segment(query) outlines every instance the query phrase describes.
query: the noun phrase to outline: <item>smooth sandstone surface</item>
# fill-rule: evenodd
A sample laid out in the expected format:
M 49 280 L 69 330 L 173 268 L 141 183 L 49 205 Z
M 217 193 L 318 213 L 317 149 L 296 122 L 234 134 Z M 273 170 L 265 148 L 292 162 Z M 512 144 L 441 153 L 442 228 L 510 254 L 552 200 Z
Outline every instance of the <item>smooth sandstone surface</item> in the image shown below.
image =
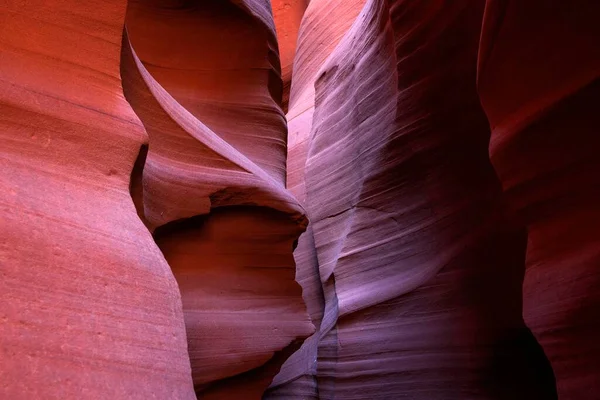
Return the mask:
M 183 302 L 191 365 L 196 393 L 203 398 L 236 398 L 243 392 L 247 398 L 260 398 L 287 357 L 314 329 L 303 302 L 301 287 L 295 282 L 294 243 L 307 226 L 303 208 L 285 188 L 285 125 L 281 109 L 269 89 L 274 68 L 268 58 L 275 55 L 270 44 L 274 37 L 272 18 L 258 2 L 223 5 L 218 2 L 198 2 L 189 7 L 173 8 L 131 2 L 127 22 L 131 45 L 124 46 L 122 69 L 126 97 L 144 124 L 150 140 L 142 178 L 143 215 L 178 280 Z M 190 53 L 203 67 L 180 70 L 165 46 L 158 46 L 144 27 L 165 24 L 156 37 L 166 43 L 179 40 L 184 59 L 180 65 L 194 65 L 183 48 L 195 45 L 198 37 L 213 45 L 211 54 Z M 221 76 L 225 78 L 234 72 L 238 81 L 226 86 L 207 87 Z M 184 33 L 201 24 L 206 31 L 190 38 Z M 223 29 L 219 21 L 227 21 L 229 31 L 216 42 L 215 35 Z M 224 69 L 218 62 L 238 62 L 233 70 Z M 223 95 L 224 102 L 217 108 L 214 98 Z M 237 49 L 245 49 L 248 57 L 240 56 Z M 169 68 L 151 60 L 172 64 Z
M 272 0 L 271 2 L 274 22 L 276 29 L 278 45 L 280 55 L 283 85 L 282 104 L 285 113 L 288 106 L 291 87 L 294 60 L 298 38 L 299 29 L 303 18 L 304 13 L 310 1 L 308 0 Z
M 256 107 L 256 98 L 264 98 L 265 109 L 257 108 L 249 126 L 242 116 L 223 129 L 222 135 L 242 149 L 243 144 L 227 135 L 230 126 L 244 126 L 243 134 L 264 134 L 266 143 L 261 154 L 256 148 L 257 135 L 243 154 L 204 125 L 169 95 L 144 68 L 126 39 L 120 67 L 130 102 L 143 120 L 142 125 L 123 96 L 119 74 L 119 59 L 126 3 L 93 11 L 64 2 L 53 6 L 19 10 L 13 5 L 1 15 L 18 29 L 21 15 L 48 18 L 49 23 L 40 24 L 40 37 L 50 33 L 45 42 L 35 43 L 36 37 L 10 37 L 3 49 L 4 97 L 3 108 L 8 110 L 5 162 L 10 168 L 7 194 L 18 203 L 27 192 L 32 215 L 51 220 L 33 231 L 41 239 L 29 241 L 29 247 L 5 245 L 11 252 L 3 255 L 3 284 L 10 285 L 3 293 L 13 301 L 3 317 L 7 357 L 3 358 L 8 385 L 4 394 L 12 398 L 75 398 L 89 395 L 94 398 L 193 398 L 192 375 L 197 390 L 205 390 L 205 398 L 235 398 L 236 390 L 258 399 L 296 343 L 314 331 L 301 300 L 301 289 L 294 281 L 294 263 L 291 254 L 295 240 L 307 225 L 302 209 L 284 189 L 285 125 L 273 88 L 278 86 L 276 56 L 260 67 L 266 72 L 258 79 L 245 75 L 249 108 Z M 270 57 L 275 40 L 267 2 L 236 2 L 222 18 L 235 21 L 246 18 L 247 31 L 264 40 L 259 48 Z M 179 222 L 220 208 L 194 229 L 178 230 Z M 179 286 L 142 220 L 151 231 L 177 220 L 155 236 L 178 278 Z M 23 274 L 23 263 L 36 259 L 36 249 L 48 267 Z M 200 299 L 196 295 L 213 289 L 223 301 L 215 314 L 215 303 Z M 25 301 L 23 297 L 52 284 L 57 290 Z M 62 43 L 79 43 L 84 51 L 65 54 Z M 19 222 L 20 208 L 2 216 L 13 226 Z M 227 384 L 214 384 L 217 379 L 231 378 L 238 386 L 232 395 Z M 62 311 L 62 319 L 47 324 L 54 306 Z M 186 259 L 191 248 L 199 251 L 204 260 Z M 66 27 L 56 33 L 52 24 L 63 17 Z M 106 37 L 95 38 L 88 30 L 103 28 Z M 27 377 L 33 362 L 39 362 L 29 380 L 17 379 L 22 374 Z M 32 344 L 40 334 L 46 337 L 39 350 Z M 40 281 L 28 290 L 18 289 L 20 281 L 27 288 L 31 279 Z M 26 190 L 35 182 L 43 197 Z M 28 159 L 43 168 L 25 170 Z M 52 178 L 41 185 L 40 171 Z M 29 60 L 31 50 L 42 52 L 41 56 Z M 54 231 L 58 233 L 50 240 L 43 235 Z M 180 294 L 184 297 L 185 329 Z M 13 241 L 23 241 L 9 229 Z M 58 363 L 47 362 L 46 357 L 57 357 Z M 63 225 L 72 226 L 75 232 L 64 231 Z M 4 260 L 14 269 L 4 271 Z M 189 357 L 186 344 L 186 329 L 189 337 Z M 242 236 L 247 239 L 245 246 L 237 240 Z M 30 126 L 17 122 L 32 119 Z M 172 236 L 182 239 L 174 246 Z M 150 145 L 145 129 L 153 136 Z M 91 87 L 84 95 L 80 88 Z M 77 230 L 88 233 L 80 238 Z M 77 62 L 85 64 L 74 71 Z M 66 332 L 55 329 L 66 325 Z
M 324 293 L 324 313 L 319 332 L 313 336 L 313 352 L 307 351 L 308 365 L 316 351 L 316 364 L 285 388 L 273 387 L 272 397 L 282 396 L 288 390 L 311 394 L 323 398 L 365 399 L 370 398 L 528 398 L 552 395 L 552 376 L 542 376 L 548 365 L 521 318 L 521 285 L 526 232 L 511 222 L 502 205 L 501 189 L 487 156 L 488 125 L 476 92 L 476 68 L 483 3 L 475 1 L 444 3 L 367 1 L 354 23 L 320 69 L 316 69 L 314 111 L 295 138 L 304 137 L 306 152 L 294 151 L 293 123 L 299 116 L 290 114 L 289 160 L 306 176 L 289 179 L 305 202 L 314 238 L 318 269 Z M 296 105 L 294 87 L 303 77 L 292 83 L 291 113 Z M 310 84 L 300 98 L 310 99 Z M 300 271 L 308 266 L 298 262 Z M 311 374 L 317 378 L 306 384 Z
M 479 0 L 221 0 L 7 1 L 0 3 L 0 396 L 9 399 L 486 399 L 595 399 L 600 391 L 600 168 L 598 126 L 600 95 L 600 3 L 594 0 L 555 1 Z
M 221 0 L 188 1 L 168 0 L 154 1 L 130 0 L 127 15 L 127 28 L 135 51 L 152 77 L 183 107 L 223 139 L 279 182 L 285 182 L 286 123 L 280 104 L 282 93 L 282 84 L 275 28 L 268 0 L 225 1 Z
M 342 1 L 312 0 L 306 10 L 300 27 L 290 97 L 289 110 L 287 114 L 288 128 L 287 177 L 287 186 L 290 191 L 302 204 L 306 204 L 306 189 L 304 179 L 306 159 L 314 109 L 314 81 L 321 66 L 348 30 L 364 4 L 364 0 Z M 268 395 L 274 397 L 295 395 L 305 398 L 317 398 L 316 370 L 317 350 L 320 335 L 316 334 L 304 343 L 301 349 L 286 362 L 272 384 L 272 389 Z M 296 279 L 303 287 L 303 297 L 314 325 L 319 327 L 325 310 L 325 303 L 323 289 L 319 275 L 319 267 L 311 223 L 306 232 L 299 238 L 297 247 L 294 252 L 297 267 Z
M 548 356 L 556 377 L 559 399 L 595 399 L 600 393 L 600 236 L 600 139 L 598 135 L 600 94 L 600 27 L 598 23 L 600 2 L 583 0 L 569 3 L 501 1 L 488 1 L 483 26 L 478 65 L 478 91 L 492 129 L 490 157 L 502 183 L 507 200 L 528 230 L 523 312 L 525 320 Z
M 295 71 L 290 97 L 290 107 L 288 115 L 287 187 L 301 203 L 306 203 L 305 167 L 314 110 L 314 81 L 319 70 L 329 55 L 347 31 L 362 8 L 365 0 L 349 1 L 312 0 L 304 16 L 298 40 L 298 48 L 295 61 Z M 311 224 L 306 233 L 300 237 L 297 249 L 294 254 L 298 265 L 297 280 L 303 285 L 304 297 L 313 322 L 320 323 L 323 311 L 323 294 L 320 286 L 318 261 L 316 255 Z
M 136 212 L 129 190 L 131 172 L 141 146 L 148 141 L 143 127 L 123 96 L 119 72 L 121 39 L 126 9 L 126 1 L 108 2 L 51 1 L 5 1 L 0 4 L 0 186 L 0 399 L 194 399 L 180 294 L 169 266 Z

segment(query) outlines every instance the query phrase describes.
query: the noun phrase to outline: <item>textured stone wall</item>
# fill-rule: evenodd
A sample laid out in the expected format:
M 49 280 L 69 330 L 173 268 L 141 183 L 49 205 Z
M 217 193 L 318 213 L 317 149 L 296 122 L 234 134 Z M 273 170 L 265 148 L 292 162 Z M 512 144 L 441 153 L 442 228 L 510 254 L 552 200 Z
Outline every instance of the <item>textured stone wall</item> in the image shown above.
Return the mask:
M 237 0 L 7 1 L 0 3 L 0 377 L 1 399 L 412 399 L 432 400 L 595 399 L 600 391 L 600 140 L 598 135 L 600 94 L 600 3 L 594 0 L 452 0 Z

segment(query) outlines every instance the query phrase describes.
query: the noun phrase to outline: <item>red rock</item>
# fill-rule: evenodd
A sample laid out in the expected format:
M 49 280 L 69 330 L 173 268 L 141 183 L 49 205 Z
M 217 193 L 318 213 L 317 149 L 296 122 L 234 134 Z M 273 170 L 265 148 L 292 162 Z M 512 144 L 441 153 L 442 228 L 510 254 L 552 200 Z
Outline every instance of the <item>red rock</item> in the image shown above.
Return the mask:
M 600 263 L 600 158 L 600 139 L 598 135 L 600 94 L 600 27 L 598 23 L 600 2 L 583 0 L 558 4 L 550 2 L 487 1 L 479 59 L 478 91 L 492 128 L 490 157 L 501 181 L 509 204 L 527 227 L 528 237 L 524 291 L 524 318 L 548 356 L 556 377 L 559 399 L 593 399 L 600 393 L 600 322 L 600 276 L 598 267 Z
M 283 87 L 283 95 L 282 104 L 284 111 L 287 111 L 289 100 L 294 59 L 299 28 L 302 20 L 303 15 L 309 3 L 309 0 L 272 0 L 273 18 L 275 23 L 281 63 Z
M 126 2 L 85 2 L 66 0 L 25 2 L 8 0 L 0 4 L 0 168 L 2 172 L 0 196 L 2 237 L 0 249 L 0 399 L 194 399 L 180 296 L 175 279 L 151 235 L 137 216 L 129 191 L 130 174 L 141 147 L 148 139 L 138 119 L 124 98 L 119 75 L 120 46 L 126 7 Z
M 199 390 L 216 381 L 237 375 L 261 366 L 271 359 L 274 353 L 283 349 L 302 335 L 306 336 L 313 331 L 306 316 L 300 289 L 294 278 L 295 267 L 292 255 L 292 242 L 300 235 L 296 225 L 284 215 L 268 210 L 246 208 L 215 209 L 206 219 L 165 235 L 157 232 L 157 242 L 169 262 L 178 281 L 182 295 L 194 382 Z M 278 371 L 277 367 L 270 376 L 253 398 L 259 398 Z
M 242 84 L 215 93 L 254 113 L 251 126 L 245 125 L 244 114 L 236 114 L 237 119 L 226 118 L 226 114 L 206 114 L 205 104 L 193 97 L 177 101 L 153 77 L 150 59 L 161 58 L 162 50 L 142 47 L 149 71 L 127 44 L 124 48 L 122 71 L 126 96 L 144 124 L 150 139 L 149 149 L 143 172 L 143 215 L 151 228 L 157 228 L 155 237 L 178 281 L 182 296 L 195 391 L 204 398 L 237 398 L 243 392 L 248 399 L 260 397 L 285 359 L 277 354 L 315 331 L 301 297 L 301 287 L 294 281 L 295 269 L 292 253 L 294 242 L 307 226 L 302 207 L 284 187 L 284 180 L 278 171 L 285 171 L 285 151 L 268 143 L 278 143 L 268 135 L 285 135 L 281 111 L 267 90 L 267 81 L 254 81 L 252 66 L 244 65 L 251 74 L 236 71 Z M 235 45 L 241 46 L 250 32 L 256 34 L 256 40 L 267 41 L 263 24 L 256 24 L 256 4 L 224 10 L 209 3 L 208 12 L 220 15 L 223 20 L 249 19 L 252 31 L 237 33 Z M 153 24 L 158 24 L 164 13 L 168 18 L 182 17 L 184 22 L 168 24 L 179 29 L 188 22 L 193 26 L 209 22 L 202 7 L 197 7 L 190 13 L 185 9 L 155 11 Z M 183 74 L 174 69 L 172 75 L 161 76 L 161 83 L 178 93 L 191 85 L 204 72 L 192 69 Z M 274 106 L 278 116 L 276 120 L 258 118 L 271 113 L 269 109 L 258 108 L 250 100 L 260 99 L 264 95 L 265 104 Z M 179 31 L 161 31 L 158 37 L 167 42 L 178 37 Z M 210 128 L 200 118 L 221 118 Z M 216 94 L 205 88 L 194 91 L 210 98 Z M 130 13 L 137 28 L 145 26 L 142 19 Z M 219 76 L 222 66 L 215 64 L 211 73 Z M 269 47 L 262 41 L 263 56 L 267 56 Z M 264 148 L 257 140 L 264 134 Z M 141 16 L 145 10 L 136 10 Z M 261 60 L 259 52 L 254 59 Z M 219 32 L 215 24 L 212 31 Z
M 0 227 L 0 399 L 194 399 L 284 399 L 594 399 L 600 391 L 599 294 L 600 169 L 597 106 L 600 102 L 600 5 L 594 0 L 567 2 L 499 0 L 412 1 L 402 0 L 132 0 L 127 2 L 9 1 L 0 4 Z
M 163 0 L 159 2 L 133 0 L 129 3 L 127 26 L 133 46 L 149 73 L 176 101 L 224 140 L 281 183 L 285 182 L 286 132 L 285 118 L 279 104 L 282 93 L 282 87 L 275 31 L 268 0 L 234 1 L 209 0 L 198 2 L 183 2 L 176 0 Z

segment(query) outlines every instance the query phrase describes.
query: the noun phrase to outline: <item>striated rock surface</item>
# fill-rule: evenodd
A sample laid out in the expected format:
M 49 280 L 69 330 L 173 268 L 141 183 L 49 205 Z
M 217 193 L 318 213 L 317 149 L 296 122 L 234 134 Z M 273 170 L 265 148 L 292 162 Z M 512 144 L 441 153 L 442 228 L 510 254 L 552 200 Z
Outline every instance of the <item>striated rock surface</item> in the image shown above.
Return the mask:
M 479 0 L 136 0 L 109 2 L 10 0 L 0 3 L 0 384 L 0 398 L 15 399 L 415 399 L 432 400 L 595 399 L 600 391 L 600 297 L 600 169 L 597 107 L 600 102 L 600 5 L 594 0 L 555 1 Z
M 225 141 L 278 181 L 285 182 L 286 142 L 286 127 L 285 118 L 279 104 L 282 94 L 282 87 L 275 29 L 268 0 L 240 0 L 230 1 L 216 0 L 190 1 L 168 0 L 153 1 L 147 0 L 130 0 L 127 16 L 127 26 L 134 49 L 153 78 L 181 105 Z
M 157 8 L 150 3 L 131 3 L 128 26 L 132 38 L 141 37 L 141 60 L 137 56 L 137 40 L 124 47 L 122 70 L 126 96 L 147 130 L 150 142 L 142 179 L 142 213 L 172 269 L 181 290 L 195 391 L 203 398 L 252 398 L 260 397 L 289 354 L 298 347 L 299 342 L 314 331 L 301 296 L 301 288 L 294 280 L 295 268 L 292 252 L 295 240 L 305 230 L 307 221 L 297 201 L 285 188 L 285 128 L 283 115 L 268 86 L 273 70 L 269 61 L 272 20 L 257 3 L 224 6 L 221 2 L 198 2 L 188 8 Z M 231 47 L 232 54 L 214 46 L 215 54 L 203 57 L 198 53 L 190 53 L 207 68 L 182 71 L 178 67 L 166 68 L 164 75 L 152 60 L 174 62 L 168 47 L 150 47 L 161 41 L 168 43 L 180 39 L 182 65 L 191 65 L 183 46 L 191 46 L 198 37 L 209 43 L 222 28 L 219 21 L 228 21 L 230 29 L 222 38 L 225 50 Z M 238 57 L 239 65 L 232 71 L 222 70 L 218 62 L 235 60 L 247 40 L 251 44 L 250 59 Z M 224 80 L 233 73 L 238 74 L 230 86 L 209 88 L 220 77 Z M 155 41 L 140 29 L 163 26 Z M 201 36 L 189 37 L 186 32 L 200 24 L 207 30 Z M 224 99 L 219 108 L 213 104 L 216 93 Z
M 306 159 L 314 109 L 314 81 L 321 66 L 349 28 L 361 9 L 364 0 L 347 2 L 337 2 L 312 0 L 303 21 L 295 63 L 296 69 L 291 95 L 291 106 L 288 115 L 288 142 L 287 187 L 301 203 L 306 203 L 306 189 L 304 179 Z M 294 253 L 298 265 L 297 279 L 303 285 L 304 297 L 313 322 L 320 323 L 324 308 L 322 288 L 320 290 L 320 282 L 312 229 L 312 225 L 309 225 L 306 233 L 299 238 L 298 247 Z M 323 15 L 332 11 L 332 23 L 326 23 L 327 19 L 323 19 Z
M 305 167 L 315 101 L 314 82 L 320 68 L 352 24 L 364 4 L 364 0 L 341 1 L 321 0 L 312 0 L 305 13 L 300 29 L 291 90 L 288 116 L 287 187 L 301 203 L 306 204 Z M 316 365 L 319 334 L 307 340 L 299 351 L 290 357 L 272 384 L 272 388 L 267 397 L 298 396 L 305 398 L 314 398 L 318 396 L 316 380 L 317 371 Z M 306 232 L 299 238 L 297 247 L 294 252 L 297 267 L 296 280 L 302 285 L 304 301 L 313 322 L 318 328 L 322 320 L 325 305 L 311 223 Z
M 16 34 L 2 37 L 2 130 L 3 200 L 2 226 L 7 230 L 2 242 L 2 347 L 2 398 L 194 398 L 193 388 L 205 398 L 259 398 L 285 360 L 314 329 L 302 301 L 300 287 L 294 280 L 293 246 L 308 222 L 296 200 L 285 189 L 285 121 L 280 107 L 281 85 L 274 28 L 268 2 L 129 3 L 128 23 L 148 61 L 144 67 L 126 38 L 120 55 L 126 3 L 76 5 L 66 0 L 48 5 L 31 1 L 25 8 L 10 2 L 2 11 L 3 27 Z M 201 36 L 207 45 L 223 27 L 218 22 L 227 22 L 231 28 L 217 44 L 233 51 L 194 59 L 198 53 L 186 51 Z M 181 40 L 200 26 L 202 35 Z M 119 67 L 130 104 L 124 99 Z M 234 70 L 238 81 L 227 82 Z M 155 28 L 155 37 L 142 29 Z
M 348 32 L 319 69 L 313 65 L 304 99 L 311 104 L 310 81 L 315 81 L 314 114 L 295 126 L 296 84 L 302 84 L 301 37 L 290 102 L 289 183 L 305 204 L 311 223 L 317 261 L 297 252 L 299 271 L 318 269 L 324 294 L 324 312 L 319 331 L 305 343 L 313 349 L 297 353 L 287 362 L 298 377 L 282 369 L 269 394 L 272 399 L 289 395 L 352 399 L 395 398 L 460 399 L 553 398 L 553 381 L 547 362 L 522 319 L 521 288 L 526 235 L 504 209 L 500 186 L 487 155 L 489 128 L 476 91 L 477 54 L 484 4 L 479 1 L 438 2 L 374 1 L 367 1 Z M 299 280 L 306 288 L 314 287 L 315 281 Z M 318 302 L 307 298 L 308 307 L 318 308 Z
M 600 157 L 600 139 L 598 135 L 600 94 L 600 27 L 598 23 L 600 3 L 593 1 L 575 1 L 570 3 L 501 1 L 487 1 L 479 58 L 478 91 L 492 129 L 490 157 L 501 181 L 509 204 L 528 228 L 528 238 L 524 287 L 524 318 L 549 358 L 556 377 L 559 399 L 596 399 L 600 392 L 600 272 Z
M 130 175 L 141 146 L 148 141 L 146 133 L 124 97 L 119 76 L 120 45 L 126 8 L 126 1 L 8 1 L 0 3 L 0 227 L 0 399 L 194 399 L 179 290 L 167 263 L 137 214 L 129 190 Z

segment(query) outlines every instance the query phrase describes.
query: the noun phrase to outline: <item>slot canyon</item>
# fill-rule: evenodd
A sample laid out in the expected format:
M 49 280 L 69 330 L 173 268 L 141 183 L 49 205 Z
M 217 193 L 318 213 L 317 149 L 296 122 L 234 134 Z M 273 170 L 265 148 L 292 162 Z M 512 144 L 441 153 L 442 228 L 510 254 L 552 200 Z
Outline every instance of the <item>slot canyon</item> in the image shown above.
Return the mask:
M 311 400 L 600 400 L 600 0 L 0 0 L 0 400 L 142 399 L 173 400 Z

